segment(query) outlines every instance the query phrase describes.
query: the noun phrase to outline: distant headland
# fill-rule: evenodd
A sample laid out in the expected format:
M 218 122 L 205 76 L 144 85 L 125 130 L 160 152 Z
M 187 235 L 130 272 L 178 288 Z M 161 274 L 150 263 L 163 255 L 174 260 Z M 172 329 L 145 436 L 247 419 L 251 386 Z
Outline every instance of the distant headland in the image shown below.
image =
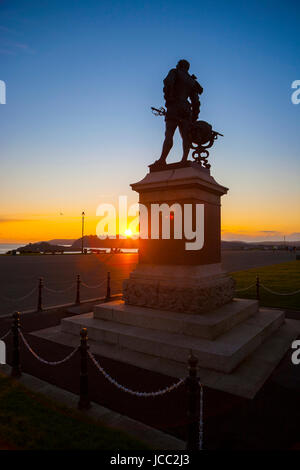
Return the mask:
M 82 238 L 76 239 L 55 239 L 28 244 L 9 251 L 5 254 L 35 254 L 39 253 L 46 254 L 60 253 L 81 252 L 83 246 L 85 253 L 90 252 L 100 252 L 101 248 L 104 251 L 110 250 L 115 253 L 120 252 L 123 250 L 138 250 L 139 246 L 139 239 L 134 239 L 129 237 L 125 239 L 117 237 L 113 239 L 108 238 L 104 240 L 99 239 L 97 235 L 87 235 L 83 237 L 83 244 L 82 242 Z M 254 249 L 271 250 L 287 250 L 298 249 L 300 246 L 300 241 L 271 241 L 255 242 L 233 241 L 226 241 L 224 240 L 221 242 L 222 250 L 249 250 Z

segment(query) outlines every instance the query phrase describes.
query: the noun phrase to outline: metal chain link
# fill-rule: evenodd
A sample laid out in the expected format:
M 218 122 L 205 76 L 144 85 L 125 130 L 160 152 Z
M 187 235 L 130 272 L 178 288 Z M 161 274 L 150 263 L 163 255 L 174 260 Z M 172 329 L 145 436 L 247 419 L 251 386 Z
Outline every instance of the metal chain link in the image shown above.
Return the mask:
M 75 284 L 74 282 L 73 284 L 65 289 L 59 290 L 49 288 L 45 286 L 44 285 L 44 290 L 49 292 L 52 293 L 64 293 L 69 291 L 74 288 Z
M 140 392 L 132 390 L 120 384 L 114 379 L 102 368 L 97 360 L 92 353 L 88 350 L 88 355 L 96 367 L 104 376 L 107 380 L 121 390 L 132 395 L 145 398 L 150 397 L 155 397 L 163 395 L 176 389 L 185 382 L 185 379 L 181 379 L 177 382 L 169 386 L 164 389 L 153 392 Z
M 102 286 L 106 281 L 106 279 L 104 279 L 100 284 L 96 285 L 89 285 L 85 283 L 82 281 L 81 280 L 81 285 L 87 288 L 92 289 L 96 289 Z
M 181 379 L 177 382 L 169 386 L 164 389 L 153 392 L 142 392 L 134 391 L 120 384 L 107 373 L 100 365 L 93 354 L 88 350 L 88 354 L 90 358 L 99 371 L 102 373 L 107 380 L 121 390 L 135 396 L 142 397 L 144 398 L 161 396 L 178 388 L 181 384 L 185 383 L 185 379 Z M 203 415 L 203 384 L 200 384 L 200 393 L 199 416 L 199 450 L 203 450 L 203 430 L 204 426 Z
M 6 301 L 13 302 L 19 302 L 23 300 L 24 300 L 32 295 L 37 289 L 37 287 L 34 287 L 29 293 L 23 296 L 18 298 L 14 298 L 14 299 L 1 295 L 0 294 L 0 298 Z
M 266 291 L 271 293 L 275 295 L 287 296 L 291 295 L 295 295 L 299 293 L 300 293 L 300 289 L 296 291 L 288 293 L 280 293 L 272 290 L 264 285 L 265 284 L 260 283 L 260 286 L 264 288 Z
M 96 367 L 104 376 L 107 380 L 121 390 L 132 395 L 145 398 L 150 397 L 154 397 L 161 396 L 172 391 L 176 389 L 185 382 L 185 379 L 179 379 L 179 381 L 169 386 L 155 392 L 140 392 L 132 390 L 120 384 L 107 373 L 101 366 L 93 354 L 88 350 L 88 355 Z M 22 340 L 27 348 L 33 355 L 37 359 L 41 362 L 46 364 L 55 366 L 63 363 L 70 359 L 70 358 L 81 348 L 77 347 L 69 354 L 63 359 L 58 361 L 48 361 L 40 357 L 31 347 L 21 331 L 19 329 L 19 333 Z M 200 394 L 199 417 L 199 450 L 203 450 L 203 386 L 204 385 L 200 384 Z M 10 330 L 0 339 L 2 340 L 10 334 Z
M 249 286 L 245 288 L 237 289 L 235 289 L 235 292 L 239 292 L 246 291 L 250 289 L 256 285 L 254 282 L 253 284 L 252 284 Z
M 58 361 L 48 361 L 40 357 L 31 347 L 21 331 L 19 329 L 19 333 L 22 340 L 27 348 L 36 359 L 45 364 L 55 366 L 63 363 L 69 360 L 79 349 L 79 347 L 77 347 L 69 354 L 63 359 Z
M 4 337 L 3 335 L 0 339 L 0 341 L 4 341 L 2 340 L 6 339 L 6 337 L 8 337 L 11 332 L 10 328 L 5 335 L 4 333 Z

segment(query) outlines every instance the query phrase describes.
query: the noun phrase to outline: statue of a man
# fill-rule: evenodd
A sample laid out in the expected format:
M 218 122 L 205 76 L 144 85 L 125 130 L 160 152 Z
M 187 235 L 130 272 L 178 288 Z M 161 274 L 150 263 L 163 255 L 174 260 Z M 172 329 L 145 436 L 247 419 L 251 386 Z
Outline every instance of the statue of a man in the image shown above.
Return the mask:
M 190 136 L 190 130 L 193 123 L 197 121 L 200 109 L 199 95 L 203 93 L 203 89 L 197 81 L 195 76 L 188 73 L 190 65 L 188 61 L 184 60 L 180 60 L 175 69 L 171 69 L 164 81 L 164 92 L 165 104 L 167 109 L 165 117 L 166 127 L 165 134 L 165 138 L 160 159 L 155 163 L 160 164 L 165 164 L 168 155 L 173 145 L 173 136 L 178 126 L 182 138 L 183 148 L 182 163 L 187 161 L 191 143 Z

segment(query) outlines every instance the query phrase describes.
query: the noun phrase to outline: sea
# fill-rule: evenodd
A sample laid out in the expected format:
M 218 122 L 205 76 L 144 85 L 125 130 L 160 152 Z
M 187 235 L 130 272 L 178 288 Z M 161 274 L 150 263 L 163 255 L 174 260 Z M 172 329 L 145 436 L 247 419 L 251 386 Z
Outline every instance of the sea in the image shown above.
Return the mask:
M 7 251 L 16 249 L 20 247 L 25 245 L 27 243 L 10 244 L 11 243 L 7 244 L 0 244 L 0 254 L 5 254 Z
M 0 244 L 0 255 L 3 254 L 7 253 L 8 251 L 16 249 L 27 244 L 28 242 L 24 243 L 12 244 Z M 137 253 L 137 249 L 122 249 L 122 252 L 125 253 Z M 106 252 L 109 253 L 110 249 L 106 249 Z M 74 253 L 74 254 L 79 252 L 69 252 L 70 254 Z M 61 245 L 63 246 L 67 246 L 69 247 L 71 245 Z

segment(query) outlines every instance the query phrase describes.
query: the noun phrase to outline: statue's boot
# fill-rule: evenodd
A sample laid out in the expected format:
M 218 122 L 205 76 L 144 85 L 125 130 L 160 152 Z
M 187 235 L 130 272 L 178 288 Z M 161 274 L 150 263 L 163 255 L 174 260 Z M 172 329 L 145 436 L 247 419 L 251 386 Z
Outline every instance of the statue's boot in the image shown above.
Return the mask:
M 165 166 L 166 164 L 166 160 L 163 158 L 161 157 L 152 164 L 154 165 L 161 166 Z

